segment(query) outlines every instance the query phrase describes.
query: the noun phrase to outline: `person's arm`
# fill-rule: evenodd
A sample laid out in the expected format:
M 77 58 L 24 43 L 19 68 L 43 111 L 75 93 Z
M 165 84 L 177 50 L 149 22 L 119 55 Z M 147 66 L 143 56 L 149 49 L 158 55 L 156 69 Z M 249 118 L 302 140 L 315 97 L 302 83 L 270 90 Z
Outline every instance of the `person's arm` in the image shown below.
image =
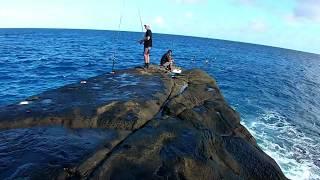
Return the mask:
M 150 36 L 146 36 L 148 37 L 144 37 L 141 41 L 140 39 L 140 42 L 144 42 L 145 41 L 150 40 Z
M 141 43 L 139 44 L 143 44 L 145 41 L 150 40 L 150 35 L 149 37 L 147 32 L 146 36 L 146 38 L 145 36 L 142 40 L 138 41 Z
M 173 60 L 171 55 L 167 55 L 168 62 L 172 62 Z
M 147 30 L 144 40 L 145 41 L 147 41 L 151 39 L 151 31 L 149 30 Z

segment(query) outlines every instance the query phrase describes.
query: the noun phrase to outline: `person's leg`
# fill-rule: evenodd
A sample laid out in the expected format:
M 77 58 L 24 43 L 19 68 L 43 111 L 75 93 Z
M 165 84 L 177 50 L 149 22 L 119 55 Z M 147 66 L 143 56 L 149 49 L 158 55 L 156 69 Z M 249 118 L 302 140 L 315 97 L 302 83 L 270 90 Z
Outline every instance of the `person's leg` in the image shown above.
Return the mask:
M 169 62 L 164 63 L 163 65 L 166 69 L 171 71 L 170 67 L 171 69 L 171 63 Z
M 148 51 L 147 56 L 148 57 L 147 62 L 149 65 L 150 61 L 150 48 L 149 46 L 147 53 Z
M 170 71 L 174 70 L 173 69 L 173 64 L 171 60 L 169 66 Z
M 146 48 L 144 48 L 144 59 L 145 67 L 147 67 L 148 59 L 148 49 Z
M 146 48 L 146 59 L 147 69 L 149 67 L 150 59 L 150 48 Z

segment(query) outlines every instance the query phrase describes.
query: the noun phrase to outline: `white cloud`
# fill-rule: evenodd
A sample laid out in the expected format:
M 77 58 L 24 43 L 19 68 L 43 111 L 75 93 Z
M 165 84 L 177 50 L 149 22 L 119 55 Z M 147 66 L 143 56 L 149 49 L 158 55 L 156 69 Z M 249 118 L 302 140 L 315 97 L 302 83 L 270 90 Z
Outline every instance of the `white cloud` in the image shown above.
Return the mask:
M 268 28 L 266 24 L 267 23 L 262 22 L 264 21 L 259 21 L 255 20 L 257 21 L 253 21 L 249 23 L 249 28 L 255 32 L 262 33 L 262 32 L 266 32 Z
M 185 15 L 185 17 L 189 19 L 193 18 L 193 16 L 194 16 L 192 12 L 186 12 Z
M 170 1 L 175 1 L 176 3 L 185 4 L 198 4 L 207 2 L 207 0 L 172 0 Z
M 165 19 L 161 16 L 157 16 L 154 20 L 154 24 L 158 26 L 159 27 L 164 27 L 165 25 Z
M 284 19 L 287 23 L 289 25 L 295 26 L 300 24 L 297 18 L 292 14 L 288 14 L 284 16 Z
M 245 5 L 251 5 L 255 3 L 257 1 L 255 0 L 233 0 L 234 2 L 239 3 Z
M 292 18 L 294 18 L 298 20 L 309 20 L 313 21 L 320 22 L 320 1 L 318 0 L 297 0 L 297 5 L 294 10 L 292 14 L 291 13 Z

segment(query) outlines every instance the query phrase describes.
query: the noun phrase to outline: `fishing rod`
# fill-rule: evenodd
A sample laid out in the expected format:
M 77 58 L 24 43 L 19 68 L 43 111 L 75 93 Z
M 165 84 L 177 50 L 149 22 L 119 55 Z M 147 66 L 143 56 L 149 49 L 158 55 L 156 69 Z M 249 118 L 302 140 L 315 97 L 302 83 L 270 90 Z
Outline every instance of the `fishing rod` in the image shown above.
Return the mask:
M 140 8 L 138 8 L 139 18 L 140 20 L 141 30 L 142 34 L 144 30 L 142 20 Z
M 138 13 L 140 22 L 142 37 L 142 39 L 138 41 L 141 45 L 142 44 L 145 37 L 143 36 L 145 36 L 144 33 L 144 29 L 141 13 L 139 6 L 138 9 Z
M 116 59 L 117 61 L 116 55 L 119 47 L 119 43 L 118 41 L 120 34 L 121 27 L 122 23 L 125 5 L 125 0 L 123 0 L 123 4 L 120 16 L 118 27 L 118 32 L 116 34 L 115 38 L 115 42 L 117 45 L 115 48 L 111 57 L 112 63 L 112 69 L 111 74 L 114 74 L 115 72 L 114 68 L 115 70 Z

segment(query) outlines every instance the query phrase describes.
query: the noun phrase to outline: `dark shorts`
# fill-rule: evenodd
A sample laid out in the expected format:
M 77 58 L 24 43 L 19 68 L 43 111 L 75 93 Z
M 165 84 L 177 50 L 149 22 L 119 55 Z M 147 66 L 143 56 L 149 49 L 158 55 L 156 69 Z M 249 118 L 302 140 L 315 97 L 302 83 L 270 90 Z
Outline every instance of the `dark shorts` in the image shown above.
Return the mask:
M 150 54 L 151 47 L 145 47 L 144 50 L 144 54 Z

